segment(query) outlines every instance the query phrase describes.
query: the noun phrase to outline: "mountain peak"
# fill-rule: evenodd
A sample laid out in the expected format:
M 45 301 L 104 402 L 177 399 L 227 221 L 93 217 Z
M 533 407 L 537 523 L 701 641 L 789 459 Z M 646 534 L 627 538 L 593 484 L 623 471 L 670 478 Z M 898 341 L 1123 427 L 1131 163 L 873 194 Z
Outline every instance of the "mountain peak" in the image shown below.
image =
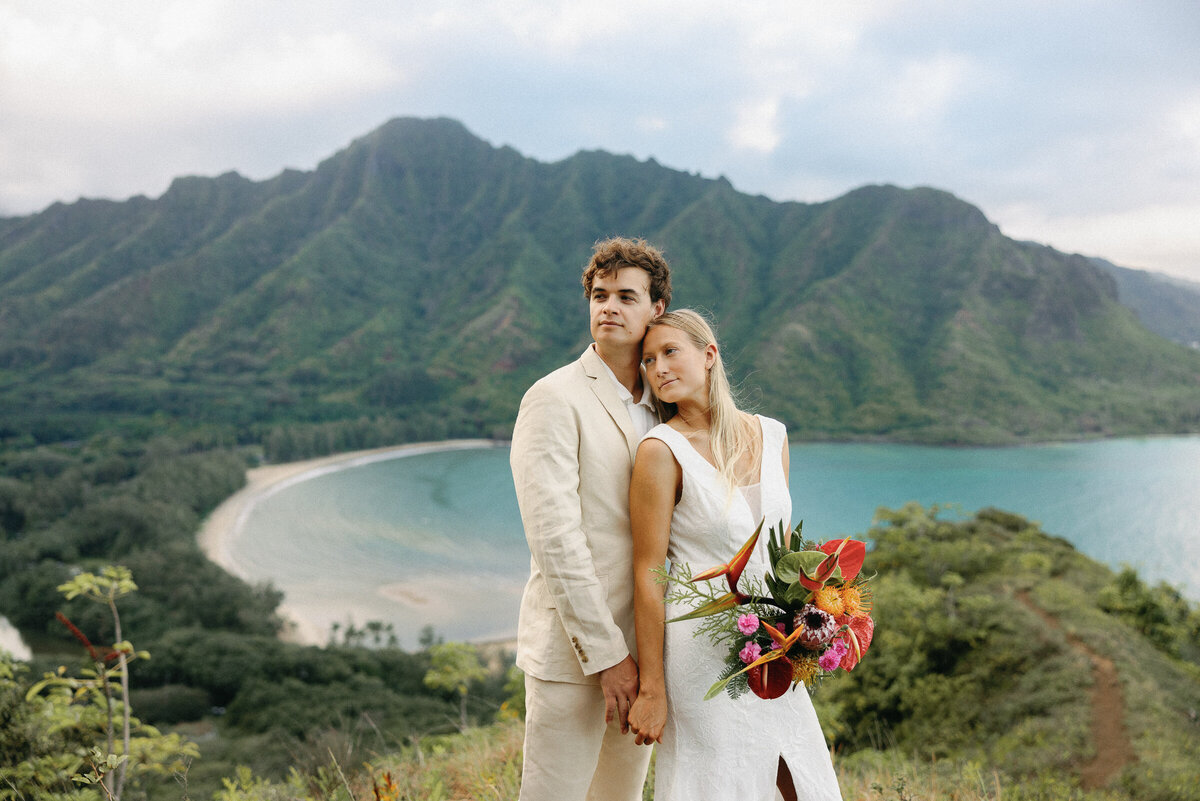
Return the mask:
M 247 430 L 269 422 L 328 421 L 385 416 L 404 421 L 419 436 L 505 435 L 522 393 L 534 379 L 574 357 L 588 336 L 577 276 L 593 242 L 614 234 L 645 237 L 666 251 L 673 264 L 676 305 L 708 308 L 716 321 L 734 369 L 764 390 L 765 409 L 795 427 L 798 438 L 885 436 L 909 439 L 977 441 L 1179 430 L 1200 421 L 1200 357 L 1143 330 L 1085 260 L 1007 240 L 974 206 L 938 189 L 867 186 L 822 204 L 781 203 L 740 193 L 724 179 L 708 179 L 631 157 L 587 150 L 550 165 L 482 141 L 454 119 L 401 117 L 385 123 L 305 173 L 288 171 L 261 183 L 230 173 L 214 179 L 180 177 L 161 199 L 59 206 L 0 228 L 0 419 L 19 435 L 41 429 L 47 414 L 81 436 L 109 415 L 204 415 Z M 1118 392 L 1121 403 L 1096 404 Z

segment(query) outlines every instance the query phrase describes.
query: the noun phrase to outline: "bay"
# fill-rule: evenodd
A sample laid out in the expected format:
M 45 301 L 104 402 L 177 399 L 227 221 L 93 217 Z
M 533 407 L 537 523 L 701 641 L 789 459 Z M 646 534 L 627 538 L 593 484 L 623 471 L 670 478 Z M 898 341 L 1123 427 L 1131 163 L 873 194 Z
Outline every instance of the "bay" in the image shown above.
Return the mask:
M 486 640 L 512 638 L 529 560 L 508 465 L 508 449 L 500 447 L 421 454 L 375 462 L 317 476 L 262 498 L 247 514 L 229 551 L 251 580 L 269 580 L 286 593 L 288 609 L 324 636 L 332 626 L 376 620 L 393 625 L 403 647 L 414 647 L 422 627 L 429 626 L 446 639 Z M 951 506 L 952 517 L 993 505 L 1039 522 L 1046 532 L 1067 539 L 1084 553 L 1117 568 L 1128 563 L 1150 581 L 1166 580 L 1194 599 L 1200 597 L 1200 437 L 1170 437 L 996 448 L 946 448 L 885 444 L 796 444 L 790 450 L 794 522 L 803 519 L 805 535 L 817 539 L 867 532 L 879 507 L 897 508 L 910 501 Z

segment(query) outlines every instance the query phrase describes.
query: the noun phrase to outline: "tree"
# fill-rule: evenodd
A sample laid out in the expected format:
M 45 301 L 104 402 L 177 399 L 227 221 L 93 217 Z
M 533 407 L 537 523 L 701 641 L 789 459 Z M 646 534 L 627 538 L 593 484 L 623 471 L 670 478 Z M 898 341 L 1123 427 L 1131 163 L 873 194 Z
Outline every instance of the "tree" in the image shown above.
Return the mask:
M 459 728 L 464 731 L 468 728 L 466 701 L 470 684 L 485 679 L 488 674 L 473 646 L 460 642 L 437 643 L 429 649 L 431 660 L 431 667 L 424 677 L 424 684 L 433 689 L 457 692 L 460 700 L 460 715 Z
M 106 606 L 113 619 L 117 642 L 107 649 L 99 649 L 62 613 L 58 616 L 87 650 L 93 664 L 78 677 L 68 675 L 64 666 L 46 675 L 23 694 L 23 704 L 18 704 L 20 685 L 13 666 L 0 664 L 0 707 L 9 707 L 3 718 L 21 721 L 12 731 L 21 742 L 0 742 L 0 781 L 16 795 L 0 793 L 0 797 L 33 797 L 96 798 L 95 787 L 110 801 L 121 801 L 127 773 L 164 773 L 183 769 L 185 759 L 199 756 L 195 745 L 174 734 L 164 735 L 133 717 L 129 705 L 128 663 L 149 656 L 136 650 L 124 640 L 116 600 L 138 589 L 127 568 L 106 566 L 98 575 L 83 572 L 58 588 L 68 599 L 81 596 Z M 121 725 L 120 744 L 115 740 L 118 717 Z

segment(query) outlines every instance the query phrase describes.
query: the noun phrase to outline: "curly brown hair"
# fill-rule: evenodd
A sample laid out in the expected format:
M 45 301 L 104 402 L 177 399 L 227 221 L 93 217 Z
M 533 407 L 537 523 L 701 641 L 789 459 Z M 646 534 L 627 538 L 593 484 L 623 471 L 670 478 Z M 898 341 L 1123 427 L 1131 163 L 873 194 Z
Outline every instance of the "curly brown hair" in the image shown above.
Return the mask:
M 582 282 L 586 297 L 590 298 L 593 283 L 596 277 L 612 275 L 623 267 L 634 267 L 646 271 L 650 279 L 649 289 L 651 303 L 664 300 L 664 308 L 669 307 L 671 296 L 670 267 L 660 251 L 641 238 L 634 239 L 614 237 L 596 243 L 593 247 L 593 254 L 582 275 Z

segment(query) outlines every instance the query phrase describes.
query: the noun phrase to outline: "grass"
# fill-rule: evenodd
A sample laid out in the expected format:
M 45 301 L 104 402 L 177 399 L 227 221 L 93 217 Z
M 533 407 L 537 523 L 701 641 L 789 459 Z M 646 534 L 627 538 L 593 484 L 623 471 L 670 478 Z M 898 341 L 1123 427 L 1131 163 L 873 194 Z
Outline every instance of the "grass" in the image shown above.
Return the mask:
M 243 768 L 216 797 L 216 801 L 294 801 L 324 799 L 353 801 L 516 801 L 520 791 L 522 722 L 509 720 L 455 734 L 427 738 L 393 753 L 378 756 L 356 768 L 338 761 L 330 749 L 327 762 L 305 776 L 295 771 L 286 782 L 272 783 L 255 777 Z M 870 749 L 834 757 L 844 801 L 1123 801 L 1129 797 L 1114 790 L 1084 792 L 1071 777 L 1051 772 L 1018 780 L 1005 776 L 997 767 L 970 760 L 929 760 L 892 749 L 882 751 Z M 653 764 L 643 793 L 646 801 L 653 799 Z

